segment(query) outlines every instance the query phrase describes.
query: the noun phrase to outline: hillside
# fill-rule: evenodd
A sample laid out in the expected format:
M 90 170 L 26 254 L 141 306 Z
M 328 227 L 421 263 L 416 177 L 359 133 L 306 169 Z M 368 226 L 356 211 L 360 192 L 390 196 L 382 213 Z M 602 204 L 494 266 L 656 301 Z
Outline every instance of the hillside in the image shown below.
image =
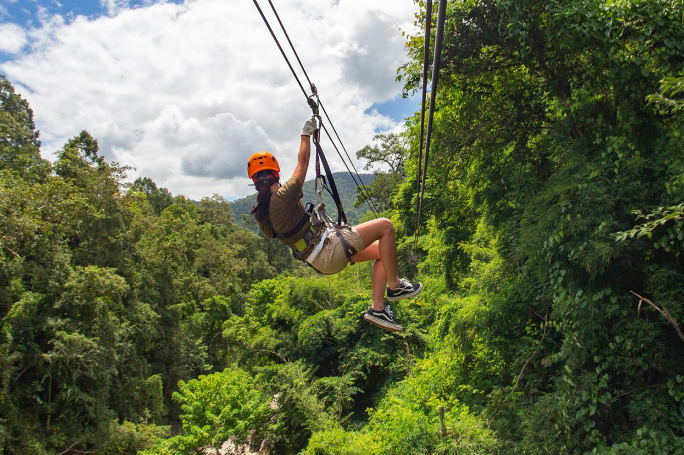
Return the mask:
M 356 187 L 354 181 L 348 172 L 338 172 L 333 174 L 349 225 L 357 224 L 363 215 L 370 210 L 368 205 L 365 204 L 357 208 L 353 206 L 356 199 Z M 254 194 L 232 202 L 230 204 L 235 223 L 245 228 L 254 229 L 253 225 L 244 222 L 243 216 L 248 215 L 256 200 L 256 191 Z M 303 202 L 315 202 L 316 198 L 314 187 L 315 183 L 313 179 L 305 182 L 303 190 L 304 193 Z M 330 195 L 324 191 L 324 202 L 329 208 L 328 213 L 336 220 L 337 213 Z M 367 186 L 376 179 L 374 174 L 360 174 L 362 182 Z

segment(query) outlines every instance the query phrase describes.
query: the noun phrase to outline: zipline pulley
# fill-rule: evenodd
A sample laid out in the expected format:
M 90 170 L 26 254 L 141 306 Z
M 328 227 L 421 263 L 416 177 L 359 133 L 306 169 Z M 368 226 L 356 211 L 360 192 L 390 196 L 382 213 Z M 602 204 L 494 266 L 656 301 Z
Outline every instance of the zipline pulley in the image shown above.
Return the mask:
M 319 110 L 320 102 L 316 86 L 311 82 L 311 86 L 312 94 L 307 99 L 308 104 L 312 110 L 314 117 L 320 120 Z

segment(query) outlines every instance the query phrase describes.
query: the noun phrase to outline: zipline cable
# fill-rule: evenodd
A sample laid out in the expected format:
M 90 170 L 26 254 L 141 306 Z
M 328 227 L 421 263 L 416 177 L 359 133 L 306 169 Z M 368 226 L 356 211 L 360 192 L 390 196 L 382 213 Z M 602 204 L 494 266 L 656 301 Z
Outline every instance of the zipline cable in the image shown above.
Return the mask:
M 338 149 L 336 144 L 334 143 L 330 134 L 328 130 L 325 126 L 325 124 L 323 124 L 323 129 L 326 133 L 327 136 L 340 157 L 341 157 L 341 155 Z M 362 195 L 366 201 L 373 212 L 376 218 L 379 217 L 370 201 L 362 192 Z M 343 159 L 342 161 L 346 168 L 349 174 L 353 176 L 347 164 Z M 360 189 L 357 183 L 356 187 Z
M 369 192 L 360 176 L 360 175 L 348 153 L 338 133 L 323 104 L 319 98 L 319 105 L 323 111 L 327 120 L 334 132 L 337 139 L 345 153 L 349 162 L 354 170 L 363 189 L 361 189 L 361 194 L 369 205 L 376 217 L 378 217 L 376 210 L 369 197 Z M 268 0 L 272 10 L 295 56 L 306 79 L 311 87 L 312 91 L 316 91 L 315 85 L 311 81 L 287 32 L 272 1 Z M 347 168 L 357 188 L 359 184 L 354 176 Z M 341 157 L 344 163 L 344 160 L 340 154 L 340 159 Z
M 424 141 L 425 113 L 428 78 L 429 56 L 431 35 L 432 7 L 432 0 L 427 0 L 426 9 L 426 20 L 425 27 L 424 48 L 423 79 L 421 105 L 421 119 L 420 142 L 418 152 L 418 166 L 416 194 L 416 229 L 414 243 L 414 250 L 417 249 L 418 235 L 419 217 L 420 206 L 421 202 L 418 196 L 421 190 L 422 160 L 422 156 Z M 416 260 L 414 252 L 410 259 Z
M 309 97 L 292 66 L 270 25 L 259 5 L 256 0 L 253 0 L 255 5 L 259 12 L 264 22 L 272 36 L 292 73 L 301 89 L 308 101 Z
M 336 129 L 325 108 L 319 98 L 318 103 L 324 113 L 327 120 L 334 132 L 337 139 L 345 153 L 349 162 L 354 170 L 358 178 L 358 182 L 350 170 L 337 148 L 335 147 L 338 154 L 344 163 L 356 186 L 359 187 L 359 181 L 362 187 L 363 188 L 359 188 L 362 196 L 366 201 L 376 217 L 378 217 L 375 206 L 372 203 L 367 189 L 345 147 Z M 298 62 L 303 73 L 313 92 L 316 92 L 316 87 L 311 81 L 285 28 L 274 5 L 271 0 L 268 0 L 272 10 Z M 334 146 L 335 144 L 326 129 L 326 133 Z
M 431 136 L 432 125 L 438 82 L 444 26 L 447 0 L 439 0 L 438 16 L 432 72 L 431 91 L 429 107 L 424 159 L 422 177 L 422 184 L 418 204 L 416 232 L 416 240 L 419 234 L 422 205 L 426 183 L 426 176 L 428 164 Z
M 314 85 L 311 81 L 294 47 L 292 42 L 289 37 L 289 35 L 286 30 L 271 0 L 268 0 L 272 10 L 291 48 L 303 72 L 313 91 Z
M 367 189 L 352 161 L 340 137 L 331 121 L 325 108 L 320 100 L 319 101 L 320 106 L 324 113 L 326 118 L 330 124 L 337 138 L 354 170 L 359 179 L 360 182 L 363 188 L 362 195 L 370 207 L 374 214 L 377 219 L 378 215 L 376 209 L 370 198 L 370 193 Z M 331 143 L 335 146 L 335 145 L 330 137 Z M 364 194 L 364 190 L 365 192 L 367 194 Z M 326 133 L 328 133 L 327 131 L 326 129 Z M 329 137 L 331 136 L 328 134 Z M 368 195 L 368 197 L 365 196 Z M 339 150 L 338 153 L 339 155 Z M 353 179 L 353 174 L 352 177 Z M 357 186 L 358 188 L 358 183 Z
M 326 117 L 342 146 L 363 188 L 359 187 L 359 184 L 349 168 L 342 155 L 333 140 L 325 125 L 322 126 L 353 180 L 356 186 L 376 217 L 379 217 L 367 193 L 367 189 L 364 184 L 345 148 L 327 113 L 323 107 Z M 258 3 L 257 0 L 253 1 L 263 20 L 285 60 L 308 102 L 309 97 L 300 80 L 292 66 L 280 43 Z M 299 63 L 302 70 L 313 91 L 315 92 L 315 87 L 304 68 L 302 63 L 272 2 L 268 1 Z M 319 104 L 322 105 L 319 98 Z

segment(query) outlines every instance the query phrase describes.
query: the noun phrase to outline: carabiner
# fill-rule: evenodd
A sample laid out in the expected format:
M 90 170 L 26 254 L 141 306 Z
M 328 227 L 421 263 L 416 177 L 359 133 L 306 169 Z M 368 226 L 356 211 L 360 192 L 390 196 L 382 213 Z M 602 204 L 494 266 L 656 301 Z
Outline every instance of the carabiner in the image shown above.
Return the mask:
M 316 190 L 315 189 L 316 195 L 316 203 L 317 207 L 320 207 L 323 203 L 323 194 L 322 194 L 324 190 L 324 181 L 322 177 L 317 177 L 316 180 L 316 186 L 315 184 Z M 320 179 L 321 185 L 320 191 L 318 188 L 318 183 Z

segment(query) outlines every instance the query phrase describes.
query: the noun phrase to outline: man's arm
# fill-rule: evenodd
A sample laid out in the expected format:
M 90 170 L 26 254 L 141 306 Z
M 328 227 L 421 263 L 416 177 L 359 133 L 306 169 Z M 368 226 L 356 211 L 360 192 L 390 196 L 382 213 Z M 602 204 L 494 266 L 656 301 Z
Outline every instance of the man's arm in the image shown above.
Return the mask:
M 308 168 L 310 157 L 311 146 L 310 145 L 310 137 L 306 135 L 302 135 L 300 147 L 298 155 L 298 163 L 293 173 L 293 174 L 299 181 L 301 186 L 303 186 L 306 176 Z
M 304 125 L 302 131 L 300 147 L 298 155 L 298 163 L 293 173 L 293 174 L 299 181 L 301 186 L 303 187 L 307 172 L 310 158 L 311 145 L 310 144 L 310 135 L 314 133 L 317 128 L 315 118 L 313 118 L 307 120 Z

